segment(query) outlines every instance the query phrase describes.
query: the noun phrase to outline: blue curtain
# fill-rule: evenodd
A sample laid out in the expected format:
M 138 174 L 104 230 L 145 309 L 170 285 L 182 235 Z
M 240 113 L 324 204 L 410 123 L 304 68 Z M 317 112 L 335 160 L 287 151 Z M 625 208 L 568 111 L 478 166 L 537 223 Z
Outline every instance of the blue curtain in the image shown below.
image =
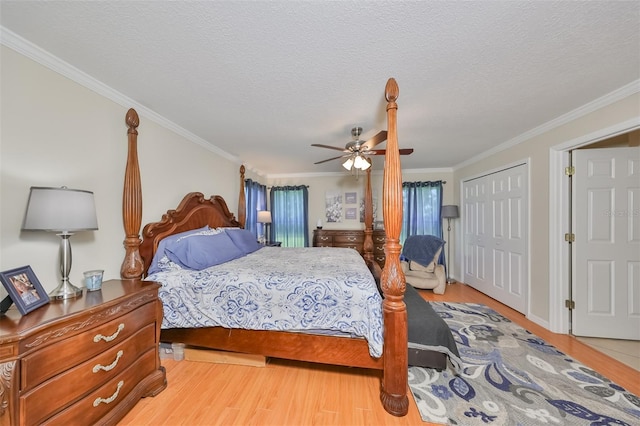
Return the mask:
M 250 230 L 257 237 L 265 234 L 264 229 L 263 230 L 264 224 L 257 224 L 257 213 L 258 211 L 267 209 L 266 201 L 267 197 L 267 191 L 266 186 L 254 181 L 251 179 L 245 179 L 245 189 L 244 187 L 246 203 L 246 218 L 245 229 Z
M 426 181 L 424 182 L 403 182 L 402 186 L 403 198 L 403 217 L 402 228 L 400 236 L 400 243 L 403 244 L 407 237 L 411 235 L 433 235 L 442 239 L 442 221 L 441 217 L 442 197 L 442 181 Z
M 302 185 L 296 186 L 280 186 L 271 188 L 270 196 L 270 200 L 272 219 L 271 237 L 272 241 L 280 241 L 283 247 L 309 247 L 308 216 L 308 190 L 306 186 Z

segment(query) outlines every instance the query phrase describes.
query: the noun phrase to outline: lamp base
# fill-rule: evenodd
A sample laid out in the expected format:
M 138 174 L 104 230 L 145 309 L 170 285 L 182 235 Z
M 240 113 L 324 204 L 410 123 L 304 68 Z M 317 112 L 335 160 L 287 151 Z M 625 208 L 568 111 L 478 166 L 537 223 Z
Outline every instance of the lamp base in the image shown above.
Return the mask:
M 74 298 L 78 297 L 82 295 L 82 289 L 75 286 L 68 281 L 63 280 L 56 289 L 49 293 L 49 298 L 54 300 L 58 300 Z

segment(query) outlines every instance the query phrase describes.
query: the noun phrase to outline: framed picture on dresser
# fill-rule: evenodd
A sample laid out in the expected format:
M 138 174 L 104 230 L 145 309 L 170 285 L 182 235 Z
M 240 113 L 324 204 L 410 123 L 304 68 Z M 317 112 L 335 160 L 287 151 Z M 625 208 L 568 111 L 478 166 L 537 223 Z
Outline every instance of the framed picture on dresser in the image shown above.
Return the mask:
M 47 294 L 30 266 L 22 266 L 22 267 L 0 272 L 0 280 L 21 314 L 25 315 L 39 307 L 49 303 L 49 298 Z

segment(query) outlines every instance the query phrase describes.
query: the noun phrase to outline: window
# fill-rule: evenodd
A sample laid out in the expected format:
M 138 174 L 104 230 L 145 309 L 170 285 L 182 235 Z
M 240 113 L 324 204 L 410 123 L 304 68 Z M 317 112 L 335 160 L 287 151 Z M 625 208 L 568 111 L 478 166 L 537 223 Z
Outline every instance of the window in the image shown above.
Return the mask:
M 442 195 L 442 181 L 426 181 L 424 182 L 403 182 L 402 186 L 403 202 L 403 213 L 402 230 L 400 236 L 400 243 L 403 244 L 407 237 L 411 235 L 432 235 L 442 238 L 442 222 L 441 217 Z
M 281 241 L 283 247 L 309 247 L 308 228 L 308 191 L 307 187 L 303 185 L 297 186 L 289 186 L 271 187 L 270 200 L 272 217 L 271 238 L 274 241 Z

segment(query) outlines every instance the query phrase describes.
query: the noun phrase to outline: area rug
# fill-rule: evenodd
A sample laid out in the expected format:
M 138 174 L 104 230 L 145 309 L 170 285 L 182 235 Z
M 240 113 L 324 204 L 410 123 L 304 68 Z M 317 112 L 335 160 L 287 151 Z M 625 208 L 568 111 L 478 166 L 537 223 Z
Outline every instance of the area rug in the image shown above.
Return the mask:
M 457 425 L 640 425 L 640 398 L 563 353 L 536 336 L 484 305 L 431 302 L 434 309 L 449 325 L 456 340 L 463 364 L 462 369 L 455 374 L 451 369 L 440 371 L 417 367 L 409 367 L 409 384 L 422 418 L 426 422 Z

